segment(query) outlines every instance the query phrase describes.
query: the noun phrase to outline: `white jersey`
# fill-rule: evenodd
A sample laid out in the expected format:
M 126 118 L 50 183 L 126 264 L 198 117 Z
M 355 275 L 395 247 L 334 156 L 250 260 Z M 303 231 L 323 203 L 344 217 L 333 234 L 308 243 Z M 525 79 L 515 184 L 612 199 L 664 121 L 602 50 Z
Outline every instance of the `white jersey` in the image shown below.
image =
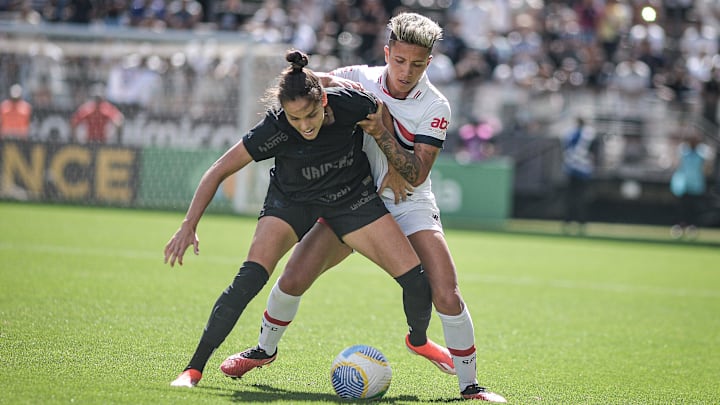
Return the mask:
M 448 101 L 429 81 L 425 73 L 405 99 L 396 99 L 391 96 L 386 87 L 386 80 L 387 68 L 383 66 L 372 67 L 365 65 L 359 65 L 336 69 L 330 74 L 361 83 L 365 90 L 380 98 L 393 117 L 395 138 L 404 149 L 413 151 L 415 143 L 426 143 L 442 149 L 450 119 L 450 106 Z M 386 175 L 388 168 L 387 158 L 375 141 L 370 135 L 365 134 L 364 150 L 368 156 L 370 162 L 372 173 L 378 187 Z M 422 184 L 414 188 L 413 194 L 408 197 L 408 201 L 431 202 L 435 206 L 435 199 L 431 189 L 431 181 L 429 176 Z M 391 190 L 386 189 L 381 193 L 386 205 L 394 204 L 394 196 Z M 412 204 L 406 204 L 409 208 Z

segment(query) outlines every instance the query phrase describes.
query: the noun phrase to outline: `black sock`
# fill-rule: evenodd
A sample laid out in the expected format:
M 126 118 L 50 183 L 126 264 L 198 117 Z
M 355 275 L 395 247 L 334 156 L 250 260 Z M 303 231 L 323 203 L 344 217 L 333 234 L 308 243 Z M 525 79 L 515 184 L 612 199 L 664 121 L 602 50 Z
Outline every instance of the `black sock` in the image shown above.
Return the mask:
M 268 272 L 258 263 L 248 261 L 244 263 L 232 282 L 216 301 L 197 348 L 191 360 L 186 369 L 196 369 L 202 372 L 207 362 L 214 351 L 225 339 L 229 334 L 247 305 L 263 287 L 269 278 Z
M 196 369 L 202 373 L 207 362 L 217 347 L 202 340 L 201 340 L 198 345 L 194 353 L 192 358 L 185 369 L 185 370 L 192 369 Z
M 418 265 L 406 273 L 400 276 L 395 279 L 403 289 L 403 304 L 406 317 L 409 328 L 409 341 L 414 346 L 419 346 L 424 345 L 427 341 L 427 331 L 430 321 L 432 306 L 432 299 L 430 285 L 422 266 Z

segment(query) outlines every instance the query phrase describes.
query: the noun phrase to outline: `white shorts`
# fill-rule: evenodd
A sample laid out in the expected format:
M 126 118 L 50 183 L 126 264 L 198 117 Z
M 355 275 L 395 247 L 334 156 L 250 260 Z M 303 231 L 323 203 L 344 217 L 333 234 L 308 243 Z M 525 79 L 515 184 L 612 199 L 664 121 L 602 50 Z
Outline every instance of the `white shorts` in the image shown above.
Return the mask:
M 396 205 L 393 200 L 382 197 L 387 208 L 402 230 L 405 235 L 409 236 L 421 230 L 431 230 L 443 232 L 439 209 L 434 201 L 425 199 L 417 201 L 415 200 L 407 200 Z

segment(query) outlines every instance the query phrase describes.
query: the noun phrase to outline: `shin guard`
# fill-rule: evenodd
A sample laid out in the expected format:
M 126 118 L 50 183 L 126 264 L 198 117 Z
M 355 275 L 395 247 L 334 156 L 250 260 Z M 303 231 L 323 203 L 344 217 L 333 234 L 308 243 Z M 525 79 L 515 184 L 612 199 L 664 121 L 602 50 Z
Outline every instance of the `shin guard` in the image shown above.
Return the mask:
M 427 331 L 430 320 L 432 308 L 432 300 L 430 284 L 420 264 L 406 273 L 400 276 L 395 279 L 403 289 L 403 305 L 410 333 L 409 339 L 411 344 L 415 346 L 420 346 L 426 343 L 427 339 Z

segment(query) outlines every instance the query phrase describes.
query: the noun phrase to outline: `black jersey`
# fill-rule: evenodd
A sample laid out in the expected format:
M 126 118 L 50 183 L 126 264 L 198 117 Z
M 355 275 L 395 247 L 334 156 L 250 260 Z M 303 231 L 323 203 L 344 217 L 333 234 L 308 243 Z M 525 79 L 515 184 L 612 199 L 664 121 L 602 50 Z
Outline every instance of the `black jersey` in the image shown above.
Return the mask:
M 343 198 L 352 190 L 362 186 L 362 180 L 371 175 L 368 159 L 362 150 L 363 140 L 363 131 L 356 123 L 378 109 L 374 97 L 362 91 L 339 87 L 326 89 L 329 105 L 333 112 L 335 121 L 331 125 L 323 126 L 314 140 L 306 140 L 289 123 L 282 109 L 268 111 L 263 120 L 247 133 L 243 138 L 243 143 L 254 160 L 259 161 L 275 157 L 274 167 L 270 169 L 271 182 L 287 199 L 300 203 L 309 202 L 334 205 L 344 202 Z

